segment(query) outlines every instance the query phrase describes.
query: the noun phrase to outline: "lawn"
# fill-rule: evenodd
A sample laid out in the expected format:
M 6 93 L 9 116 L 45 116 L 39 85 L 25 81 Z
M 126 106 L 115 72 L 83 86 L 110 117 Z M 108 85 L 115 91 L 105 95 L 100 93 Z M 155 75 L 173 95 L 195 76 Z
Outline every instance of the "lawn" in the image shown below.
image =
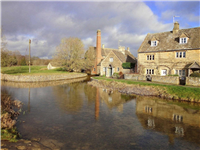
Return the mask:
M 70 73 L 61 69 L 63 68 L 58 68 L 50 70 L 49 69 L 48 71 L 46 66 L 31 66 L 31 73 L 29 73 L 29 66 L 15 66 L 11 67 L 1 67 L 1 73 L 5 74 L 16 75 L 40 75 L 55 74 L 68 73 Z
M 200 100 L 200 88 L 198 87 L 181 86 L 177 85 L 163 84 L 150 82 L 142 81 L 127 80 L 123 79 L 115 79 L 103 77 L 93 77 L 94 79 L 110 81 L 120 82 L 123 83 L 137 85 L 148 86 L 152 86 L 164 89 L 165 90 L 171 95 L 176 96 L 180 98 L 191 98 L 196 100 Z

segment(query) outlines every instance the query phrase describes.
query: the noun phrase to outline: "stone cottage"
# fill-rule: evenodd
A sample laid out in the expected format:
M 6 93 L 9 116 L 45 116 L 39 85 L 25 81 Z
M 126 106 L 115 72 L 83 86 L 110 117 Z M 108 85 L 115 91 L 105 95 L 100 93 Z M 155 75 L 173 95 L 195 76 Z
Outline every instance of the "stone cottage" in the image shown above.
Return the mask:
M 107 48 L 105 48 L 103 44 L 101 47 L 101 31 L 99 30 L 97 30 L 97 42 L 96 47 L 91 47 L 88 49 L 93 49 L 95 52 L 96 58 L 94 66 L 92 69 L 91 74 L 94 74 L 105 75 L 108 77 L 112 76 L 114 72 L 118 73 L 121 72 L 126 73 L 135 72 L 136 70 L 136 66 L 137 60 L 130 52 L 129 48 L 125 49 L 125 47 L 119 47 L 119 49 Z M 129 62 L 135 64 L 135 67 L 132 69 L 123 69 L 121 64 L 126 62 Z
M 138 50 L 138 73 L 145 75 L 159 75 L 163 76 L 168 75 L 172 75 L 176 74 L 182 77 L 188 76 L 195 71 L 200 71 L 200 27 L 191 28 L 187 29 L 179 29 L 179 23 L 175 21 L 174 26 L 172 31 L 156 33 L 150 34 L 149 32 Z

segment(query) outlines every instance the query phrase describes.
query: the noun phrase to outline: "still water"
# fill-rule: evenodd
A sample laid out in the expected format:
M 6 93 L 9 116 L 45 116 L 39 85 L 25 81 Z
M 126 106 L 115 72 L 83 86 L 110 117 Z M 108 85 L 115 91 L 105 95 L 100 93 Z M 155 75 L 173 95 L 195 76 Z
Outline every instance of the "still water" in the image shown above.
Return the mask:
M 103 150 L 107 149 L 112 150 L 121 149 L 119 150 L 134 149 L 193 149 L 191 150 L 200 149 L 200 106 L 177 102 L 176 103 L 152 97 L 133 96 L 123 95 L 116 91 L 109 91 L 105 89 L 93 87 L 87 84 L 87 82 L 76 81 L 75 83 L 70 83 L 74 81 L 62 81 L 60 82 L 50 82 L 31 84 L 22 83 L 2 82 L 2 88 L 6 88 L 15 98 L 23 102 L 23 106 L 21 114 L 18 118 L 17 127 L 19 131 L 24 139 L 40 138 L 40 143 L 48 147 L 61 149 L 65 150 L 70 149 L 80 149 Z

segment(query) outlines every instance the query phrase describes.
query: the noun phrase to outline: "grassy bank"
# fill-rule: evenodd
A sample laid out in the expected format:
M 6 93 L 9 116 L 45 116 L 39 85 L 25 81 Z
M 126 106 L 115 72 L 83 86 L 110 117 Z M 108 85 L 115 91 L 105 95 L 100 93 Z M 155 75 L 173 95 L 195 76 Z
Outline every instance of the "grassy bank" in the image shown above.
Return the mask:
M 188 100 L 193 101 L 200 102 L 200 88 L 198 87 L 189 87 L 185 86 L 171 85 L 157 83 L 137 81 L 131 80 L 119 79 L 115 79 L 103 77 L 94 77 L 94 79 L 103 80 L 110 82 L 114 81 L 115 82 L 119 82 L 131 85 L 149 86 L 157 88 L 157 89 L 165 91 L 166 93 L 172 95 L 170 96 L 174 98 L 175 99 Z
M 29 73 L 29 66 L 14 66 L 12 67 L 2 67 L 1 69 L 1 73 L 5 74 L 16 75 L 39 75 L 54 74 L 68 73 L 70 73 L 61 69 L 63 68 L 58 68 L 50 70 L 49 69 L 48 71 L 46 66 L 31 66 L 31 73 Z

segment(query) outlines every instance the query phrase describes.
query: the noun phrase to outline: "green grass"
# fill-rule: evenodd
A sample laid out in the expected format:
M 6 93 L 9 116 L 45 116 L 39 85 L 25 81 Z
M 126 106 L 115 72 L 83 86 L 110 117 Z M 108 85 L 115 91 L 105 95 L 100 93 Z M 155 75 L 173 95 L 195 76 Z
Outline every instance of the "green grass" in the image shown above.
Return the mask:
M 94 79 L 110 81 L 121 82 L 121 83 L 137 85 L 146 86 L 150 86 L 157 87 L 157 88 L 165 90 L 167 93 L 173 96 L 175 96 L 179 98 L 184 98 L 188 99 L 189 98 L 197 100 L 195 101 L 200 101 L 200 88 L 198 87 L 193 87 L 181 86 L 175 85 L 163 84 L 150 82 L 142 81 L 127 80 L 123 79 L 116 79 L 101 77 L 93 77 Z
M 1 129 L 1 140 L 7 140 L 11 142 L 17 142 L 18 140 L 17 139 L 19 136 L 18 131 L 17 133 L 16 127 L 14 127 L 10 129 Z
M 2 67 L 1 69 L 1 73 L 5 74 L 16 75 L 40 75 L 53 74 L 68 73 L 70 73 L 61 69 L 63 68 L 58 68 L 50 70 L 49 69 L 48 71 L 46 66 L 31 66 L 31 73 L 29 73 L 29 66 L 15 66 L 11 67 Z

